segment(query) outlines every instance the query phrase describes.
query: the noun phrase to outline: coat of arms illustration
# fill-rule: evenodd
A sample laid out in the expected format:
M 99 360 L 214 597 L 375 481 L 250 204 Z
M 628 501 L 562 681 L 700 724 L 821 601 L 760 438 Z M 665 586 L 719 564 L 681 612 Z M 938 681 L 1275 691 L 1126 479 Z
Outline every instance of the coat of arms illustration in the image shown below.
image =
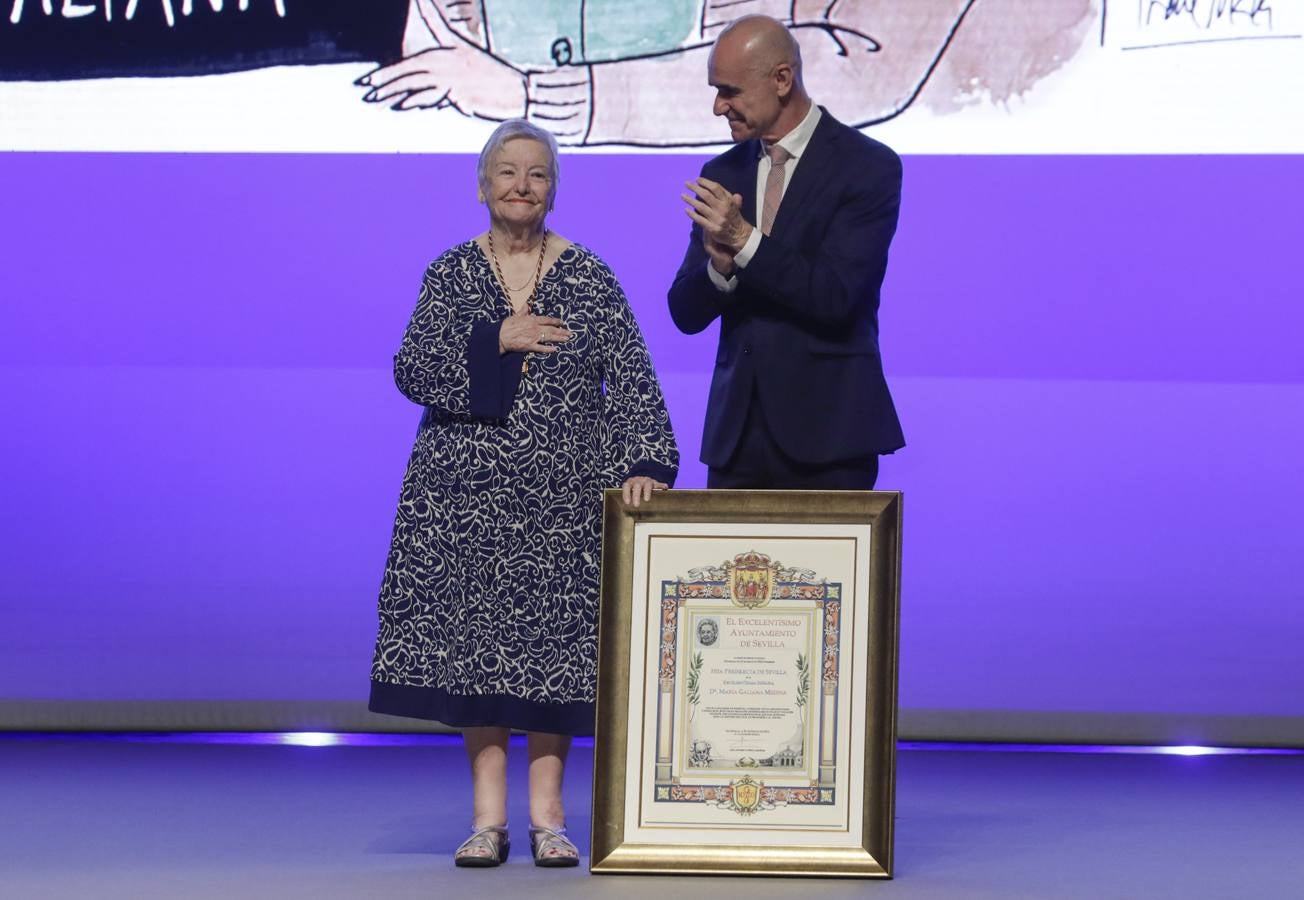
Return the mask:
M 750 551 L 736 556 L 731 563 L 725 563 L 731 599 L 735 605 L 750 609 L 760 608 L 768 605 L 773 596 L 772 592 L 774 573 L 777 566 L 768 555 Z

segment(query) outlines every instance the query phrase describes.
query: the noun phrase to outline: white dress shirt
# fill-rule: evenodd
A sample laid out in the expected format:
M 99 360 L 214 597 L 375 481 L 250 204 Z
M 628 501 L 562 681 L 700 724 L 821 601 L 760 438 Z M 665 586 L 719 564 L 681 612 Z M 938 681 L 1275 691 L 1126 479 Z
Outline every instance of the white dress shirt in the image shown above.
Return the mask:
M 783 188 L 785 194 L 794 174 L 821 116 L 820 108 L 812 102 L 809 112 L 800 123 L 776 143 L 787 151 L 791 157 L 785 165 Z M 765 186 L 771 167 L 769 156 L 762 152 L 758 166 L 756 192 L 755 222 L 761 223 Z M 747 241 L 734 257 L 735 264 L 740 268 L 745 268 L 759 247 L 762 236 L 759 224 L 752 231 Z M 711 281 L 720 291 L 731 292 L 737 287 L 737 276 L 724 277 L 708 260 L 707 269 Z

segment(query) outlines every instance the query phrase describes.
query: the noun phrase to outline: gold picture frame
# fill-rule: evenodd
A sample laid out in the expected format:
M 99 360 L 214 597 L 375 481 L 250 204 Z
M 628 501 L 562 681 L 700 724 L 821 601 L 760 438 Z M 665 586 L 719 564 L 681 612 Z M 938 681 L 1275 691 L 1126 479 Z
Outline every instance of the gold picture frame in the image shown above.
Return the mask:
M 892 874 L 902 505 L 901 493 L 881 491 L 668 491 L 637 508 L 625 507 L 617 489 L 605 492 L 594 782 L 590 871 L 599 874 L 748 874 L 891 878 Z

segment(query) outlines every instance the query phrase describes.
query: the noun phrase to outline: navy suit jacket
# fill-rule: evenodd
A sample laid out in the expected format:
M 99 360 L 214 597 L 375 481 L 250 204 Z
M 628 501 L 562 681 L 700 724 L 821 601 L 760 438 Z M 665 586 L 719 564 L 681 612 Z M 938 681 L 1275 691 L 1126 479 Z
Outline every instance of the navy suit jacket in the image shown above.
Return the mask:
M 758 402 L 772 437 L 789 456 L 803 463 L 820 464 L 893 452 L 904 445 L 900 424 L 883 374 L 878 345 L 878 309 L 890 242 L 897 226 L 902 164 L 892 149 L 835 120 L 825 109 L 787 188 L 769 236 L 763 236 L 754 257 L 736 273 L 739 281 L 733 293 L 722 292 L 710 281 L 700 227 L 694 224 L 685 257 L 668 294 L 671 316 L 683 333 L 698 333 L 720 316 L 720 338 L 706 413 L 701 458 L 710 467 L 725 468 L 737 446 L 750 402 Z M 702 174 L 742 196 L 742 212 L 749 222 L 754 218 L 760 141 L 749 139 L 705 164 Z

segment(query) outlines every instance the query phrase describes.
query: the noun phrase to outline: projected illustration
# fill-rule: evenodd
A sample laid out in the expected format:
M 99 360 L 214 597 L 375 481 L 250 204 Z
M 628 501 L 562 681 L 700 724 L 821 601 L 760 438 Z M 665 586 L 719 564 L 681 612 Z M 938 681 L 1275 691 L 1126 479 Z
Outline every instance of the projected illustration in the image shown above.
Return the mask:
M 722 143 L 725 136 L 713 114 L 704 72 L 711 43 L 723 28 L 742 15 L 764 13 L 789 23 L 802 45 L 807 85 L 839 118 L 863 126 L 895 118 L 914 104 L 962 29 L 970 28 L 979 42 L 961 50 L 961 79 L 949 72 L 947 89 L 928 101 L 935 109 L 962 105 L 985 93 L 997 102 L 1025 91 L 1080 48 L 1098 11 L 1092 0 L 1065 0 L 1031 18 L 996 0 L 918 0 L 907 5 L 873 0 L 663 0 L 379 0 L 367 3 L 298 3 L 293 0 L 174 0 L 64 3 L 12 1 L 8 20 L 0 20 L 0 80 L 50 81 L 126 76 L 173 77 L 212 75 L 259 68 L 367 61 L 380 62 L 369 73 L 331 88 L 396 111 L 494 122 L 523 115 L 572 145 L 691 146 Z M 991 41 L 1018 52 L 992 55 Z
M 404 37 L 402 59 L 366 75 L 367 101 L 391 103 L 395 109 L 451 109 L 468 116 L 492 119 L 525 116 L 552 131 L 565 144 L 691 145 L 720 143 L 721 135 L 704 77 L 710 45 L 718 32 L 741 15 L 763 12 L 789 22 L 802 47 L 806 82 L 812 93 L 849 121 L 863 126 L 891 118 L 910 107 L 976 0 L 924 0 L 907 5 L 872 2 L 783 2 L 714 0 L 667 0 L 656 5 L 634 0 L 482 0 L 475 2 L 413 0 Z M 1091 4 L 1079 4 L 1073 21 L 1080 21 Z
M 475 152 L 498 121 L 521 116 L 552 132 L 566 146 L 669 149 L 727 144 L 727 132 L 713 114 L 706 72 L 711 43 L 726 26 L 743 15 L 766 14 L 786 22 L 802 46 L 806 87 L 839 120 L 880 133 L 900 153 L 1301 152 L 1303 137 L 1280 110 L 1292 110 L 1304 85 L 1304 0 L 1054 0 L 656 0 L 0 0 L 0 149 L 76 151 L 396 152 Z

